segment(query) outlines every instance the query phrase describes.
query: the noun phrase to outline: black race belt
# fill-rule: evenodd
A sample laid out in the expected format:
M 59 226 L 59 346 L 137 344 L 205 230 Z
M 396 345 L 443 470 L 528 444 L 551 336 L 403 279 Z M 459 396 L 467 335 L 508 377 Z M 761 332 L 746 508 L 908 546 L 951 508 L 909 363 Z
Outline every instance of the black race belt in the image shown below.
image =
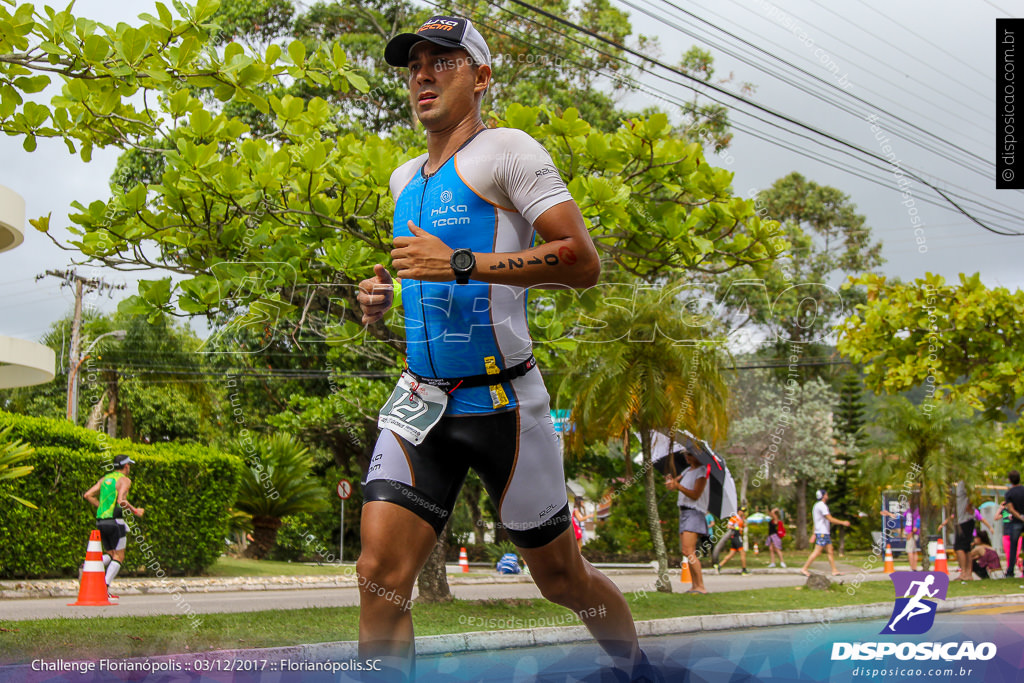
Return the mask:
M 482 374 L 458 378 L 434 378 L 421 376 L 408 369 L 404 370 L 418 382 L 437 387 L 449 394 L 457 389 L 500 384 L 525 375 L 538 364 L 535 357 L 531 355 L 527 360 L 493 374 Z

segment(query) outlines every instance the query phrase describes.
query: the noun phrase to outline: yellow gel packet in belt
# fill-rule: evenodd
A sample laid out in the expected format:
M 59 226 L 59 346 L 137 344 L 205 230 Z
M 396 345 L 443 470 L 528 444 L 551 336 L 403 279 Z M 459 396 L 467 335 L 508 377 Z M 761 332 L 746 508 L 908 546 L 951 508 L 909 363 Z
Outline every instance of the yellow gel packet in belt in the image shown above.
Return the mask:
M 489 387 L 493 407 L 494 409 L 508 405 L 510 402 L 501 384 L 500 383 Z M 484 358 L 486 374 L 490 375 L 499 374 L 501 371 L 496 362 L 496 357 L 490 356 Z

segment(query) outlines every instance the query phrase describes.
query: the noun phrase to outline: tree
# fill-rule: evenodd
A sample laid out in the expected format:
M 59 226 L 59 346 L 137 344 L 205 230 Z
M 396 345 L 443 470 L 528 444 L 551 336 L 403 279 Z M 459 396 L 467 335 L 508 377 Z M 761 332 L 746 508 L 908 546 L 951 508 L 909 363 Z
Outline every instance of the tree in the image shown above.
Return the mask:
M 745 371 L 741 376 L 737 375 L 732 386 L 735 393 L 730 395 L 730 433 L 725 452 L 739 450 L 744 454 L 742 475 L 745 480 L 750 464 L 759 463 L 759 470 L 752 484 L 759 488 L 765 480 L 773 483 L 792 482 L 795 488 L 797 529 L 795 539 L 799 549 L 806 548 L 807 530 L 807 489 L 810 484 L 822 486 L 830 484 L 834 475 L 835 440 L 832 427 L 832 411 L 837 397 L 822 378 L 813 378 L 800 384 L 795 377 L 783 383 L 766 371 Z M 747 485 L 741 482 L 741 489 Z
M 866 450 L 860 460 L 859 476 L 867 487 L 865 494 L 875 510 L 879 504 L 879 495 L 883 489 L 902 489 L 908 481 L 920 489 L 910 500 L 911 507 L 920 507 L 922 518 L 922 531 L 935 527 L 937 519 L 932 511 L 948 502 L 950 485 L 961 478 L 970 484 L 981 479 L 986 463 L 995 454 L 991 442 L 991 431 L 985 423 L 976 419 L 973 410 L 964 404 L 939 401 L 932 403 L 929 411 L 924 411 L 925 405 L 915 405 L 903 397 L 892 397 L 879 407 L 877 424 L 886 431 L 875 449 Z
M 217 403 L 220 392 L 205 380 L 203 357 L 195 352 L 202 343 L 188 327 L 166 319 L 149 323 L 146 319 L 120 314 L 102 315 L 86 310 L 82 320 L 83 349 L 90 347 L 89 340 L 113 331 L 125 331 L 123 340 L 107 336 L 82 357 L 76 376 L 79 385 L 78 410 L 89 428 L 104 431 L 110 436 L 148 442 L 177 440 L 210 442 L 217 431 Z M 0 393 L 6 410 L 31 415 L 64 418 L 66 414 L 66 394 L 68 371 L 66 362 L 54 382 Z M 41 340 L 60 356 L 66 351 L 66 340 L 70 337 L 71 317 L 55 322 Z
M 655 430 L 670 434 L 683 427 L 714 441 L 723 437 L 726 429 L 726 389 L 720 373 L 720 352 L 711 340 L 702 345 L 692 341 L 699 330 L 680 314 L 675 287 L 658 288 L 637 287 L 624 293 L 632 295 L 632 307 L 605 304 L 591 315 L 601 328 L 579 341 L 567 363 L 570 370 L 561 387 L 562 395 L 574 397 L 567 446 L 578 453 L 587 439 L 627 439 L 632 431 L 640 436 L 648 528 L 659 567 L 658 591 L 672 592 L 667 572 L 667 553 L 659 519 L 652 455 L 652 437 Z
M 409 128 L 397 125 L 384 136 L 351 125 L 352 101 L 339 102 L 338 92 L 377 96 L 346 56 L 346 30 L 329 41 L 294 40 L 255 52 L 234 41 L 214 50 L 221 35 L 213 20 L 219 4 L 202 0 L 193 8 L 176 4 L 180 19 L 158 3 L 158 17 L 142 15 L 142 26 L 111 28 L 73 18 L 67 11 L 38 16 L 31 7 L 17 10 L 18 20 L 0 20 L 15 49 L 0 64 L 17 81 L 1 90 L 0 130 L 24 136 L 29 149 L 38 135 L 62 138 L 87 161 L 93 148 L 109 146 L 150 156 L 119 168 L 111 199 L 75 205 L 71 243 L 58 245 L 111 269 L 154 271 L 120 309 L 155 320 L 163 315 L 204 315 L 222 321 L 221 331 L 289 349 L 307 334 L 339 344 L 362 345 L 378 357 L 402 353 L 402 337 L 390 330 L 401 309 L 385 324 L 362 329 L 354 296 L 356 285 L 389 250 L 391 205 L 387 183 L 390 170 L 421 151 L 422 140 Z M 764 272 L 786 246 L 772 221 L 761 222 L 751 202 L 731 195 L 731 174 L 706 163 L 700 145 L 673 134 L 664 113 L 588 124 L 574 107 L 550 110 L 512 104 L 488 119 L 491 125 L 521 127 L 547 145 L 582 210 L 598 246 L 612 264 L 638 276 L 655 279 L 685 268 L 716 274 L 745 264 Z M 383 5 L 336 18 L 391 35 L 404 25 L 405 16 Z M 622 29 L 621 17 L 605 1 L 580 6 L 581 15 L 614 36 Z M 23 101 L 22 93 L 41 91 L 55 71 L 65 84 L 65 94 L 47 106 Z M 49 234 L 49 218 L 33 219 L 34 227 Z M 333 22 L 324 6 L 319 29 Z M 571 302 L 572 293 L 554 295 Z
M 716 103 L 700 104 L 699 97 L 695 94 L 693 99 L 682 106 L 682 112 L 684 116 L 684 130 L 689 133 L 691 138 L 705 143 L 712 143 L 715 152 L 719 152 L 729 146 L 733 136 L 729 122 L 727 107 Z M 711 83 L 715 75 L 714 60 L 711 52 L 694 45 L 684 53 L 679 64 L 679 69 L 707 83 Z M 752 94 L 756 88 L 750 83 L 740 83 L 740 91 L 746 95 Z M 727 78 L 719 79 L 715 82 L 720 85 L 734 80 L 731 73 Z
M 253 540 L 245 552 L 248 557 L 263 559 L 273 547 L 282 518 L 299 513 L 319 513 L 326 505 L 326 492 L 311 474 L 313 463 L 307 448 L 301 446 L 289 435 L 278 433 L 264 438 L 241 440 L 236 444 L 236 452 L 245 458 L 250 473 L 242 478 L 235 507 L 252 516 Z
M 12 480 L 29 475 L 33 471 L 34 466 L 21 464 L 35 453 L 34 449 L 20 440 L 12 440 L 9 435 L 13 429 L 13 424 L 0 430 L 0 481 Z M 7 492 L 8 497 L 29 508 L 38 509 L 35 504 Z
M 820 185 L 794 172 L 778 180 L 768 189 L 757 195 L 757 208 L 762 218 L 781 221 L 783 234 L 791 246 L 775 270 L 757 276 L 745 269 L 738 269 L 717 280 L 726 306 L 744 318 L 737 323 L 741 327 L 750 321 L 768 332 L 770 345 L 785 352 L 789 344 L 800 344 L 803 357 L 824 356 L 823 342 L 851 305 L 863 299 L 863 294 L 857 289 L 846 289 L 842 296 L 834 288 L 844 275 L 857 275 L 882 265 L 881 242 L 872 242 L 870 229 L 848 196 L 836 188 Z M 751 286 L 737 286 L 753 277 L 763 285 L 763 292 Z
M 1000 440 L 1004 450 L 1017 459 L 1024 450 L 1024 429 L 1019 420 L 1024 393 L 1024 333 L 1019 322 L 1024 315 L 1024 292 L 999 287 L 987 288 L 978 275 L 959 275 L 959 284 L 947 284 L 941 276 L 929 273 L 909 283 L 888 280 L 882 275 L 865 274 L 850 282 L 867 287 L 867 300 L 840 326 L 839 351 L 863 366 L 865 383 L 872 391 L 894 393 L 924 386 L 926 400 L 921 410 L 928 414 L 943 396 L 966 403 L 989 419 L 1013 421 Z
M 866 443 L 868 436 L 865 429 L 866 419 L 866 407 L 863 397 L 863 386 L 859 377 L 855 372 L 850 372 L 843 376 L 838 402 L 835 413 L 835 428 L 838 444 L 838 452 L 836 460 L 836 483 L 830 495 L 830 510 L 834 510 L 836 516 L 842 519 L 849 519 L 855 512 L 855 502 L 854 487 L 857 464 L 856 459 Z M 839 528 L 839 554 L 843 555 L 845 551 L 846 526 Z

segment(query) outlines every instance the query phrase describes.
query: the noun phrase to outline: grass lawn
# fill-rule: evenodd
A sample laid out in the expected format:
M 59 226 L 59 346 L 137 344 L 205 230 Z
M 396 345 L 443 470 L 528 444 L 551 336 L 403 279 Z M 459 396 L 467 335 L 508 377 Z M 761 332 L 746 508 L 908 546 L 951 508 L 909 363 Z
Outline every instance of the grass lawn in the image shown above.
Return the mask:
M 343 565 L 325 564 L 319 565 L 239 558 L 221 556 L 208 570 L 206 575 L 216 577 L 301 576 L 332 576 L 354 574 L 354 564 Z M 847 552 L 843 558 L 836 557 L 838 563 L 861 568 L 871 555 L 868 550 Z M 747 551 L 747 567 L 753 569 L 767 567 L 771 557 L 765 550 L 756 556 L 752 551 Z M 800 567 L 806 559 L 810 551 L 786 551 L 785 556 L 789 568 Z M 816 571 L 824 571 L 823 567 L 827 567 L 827 557 L 823 555 L 816 562 L 815 567 Z M 466 576 L 494 576 L 494 571 L 480 571 L 475 569 Z M 734 556 L 726 567 L 730 569 L 738 569 L 740 565 L 739 556 Z M 899 557 L 896 561 L 898 569 L 906 564 L 906 557 Z M 869 566 L 881 567 L 881 560 Z M 951 568 L 956 562 L 950 562 Z
M 123 617 L 21 621 L 0 621 L 0 663 L 24 663 L 36 658 L 95 659 L 101 657 L 116 658 L 225 649 L 266 647 L 357 639 L 358 609 L 351 607 L 197 615 L 203 622 L 195 629 L 184 616 Z M 852 597 L 842 585 L 822 593 L 787 587 L 697 595 L 646 593 L 627 594 L 635 619 L 641 620 L 696 615 L 773 611 L 796 608 L 832 607 L 894 600 L 890 582 L 871 582 L 861 585 Z M 531 626 L 564 626 L 580 623 L 568 611 L 543 600 L 492 600 L 484 601 L 457 601 L 442 605 L 417 605 L 413 612 L 417 636 L 474 631 L 491 631 Z M 950 583 L 949 597 L 1021 593 L 1019 580 L 994 580 Z
M 207 571 L 206 575 L 216 577 L 277 576 L 345 575 L 354 573 L 354 565 L 334 565 L 330 564 L 314 565 L 286 562 L 221 556 Z
M 207 571 L 205 576 L 218 577 L 249 577 L 272 576 L 324 576 L 355 575 L 355 565 L 351 563 L 344 565 L 329 564 L 311 565 L 296 563 L 265 560 L 258 560 L 221 556 Z M 465 576 L 494 576 L 494 571 L 481 572 L 477 571 L 472 571 Z
M 881 568 L 883 564 L 883 557 L 872 562 L 868 561 L 873 555 L 870 550 L 853 550 L 846 552 L 842 558 L 836 551 L 835 556 L 837 564 L 851 566 L 860 569 L 865 566 L 876 568 Z M 790 549 L 784 551 L 784 560 L 789 568 L 799 568 L 805 562 L 811 551 L 811 547 L 801 551 Z M 759 554 L 755 555 L 752 549 L 747 551 L 747 567 L 753 569 L 767 567 L 770 561 L 770 555 L 764 547 Z M 823 553 L 816 559 L 814 567 L 818 572 L 826 572 L 828 565 L 827 555 Z M 904 553 L 894 558 L 897 570 L 905 570 L 909 567 L 907 557 Z M 740 559 L 737 553 L 729 562 L 727 568 L 733 569 L 740 567 Z M 951 556 L 948 560 L 949 568 L 955 568 L 956 562 Z M 723 551 L 719 557 L 723 559 L 728 551 Z M 919 568 L 921 559 L 919 554 L 918 560 Z

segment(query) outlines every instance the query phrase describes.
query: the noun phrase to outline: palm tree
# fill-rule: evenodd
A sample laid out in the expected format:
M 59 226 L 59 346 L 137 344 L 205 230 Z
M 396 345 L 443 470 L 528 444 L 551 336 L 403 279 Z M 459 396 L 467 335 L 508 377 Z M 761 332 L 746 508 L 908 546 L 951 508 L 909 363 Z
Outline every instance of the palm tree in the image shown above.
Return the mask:
M 633 297 L 630 289 L 624 298 L 633 300 L 632 309 L 605 303 L 590 316 L 602 326 L 578 342 L 566 364 L 571 369 L 561 387 L 562 395 L 573 398 L 570 420 L 575 427 L 567 433 L 567 448 L 578 453 L 587 439 L 620 439 L 628 444 L 630 432 L 639 434 L 643 460 L 642 469 L 649 529 L 659 569 L 658 591 L 672 592 L 667 573 L 667 554 L 658 513 L 654 471 L 651 457 L 652 433 L 656 430 L 670 434 L 683 427 L 714 441 L 724 437 L 727 420 L 727 390 L 720 373 L 720 347 L 704 342 L 702 328 L 686 324 L 688 314 L 677 300 L 666 293 L 674 290 L 667 286 L 660 290 L 638 287 Z
M 873 496 L 883 488 L 901 489 L 907 481 L 920 490 L 910 501 L 911 507 L 918 506 L 922 514 L 922 533 L 927 524 L 926 511 L 939 507 L 948 500 L 949 485 L 961 478 L 969 482 L 984 470 L 985 463 L 992 453 L 990 424 L 976 419 L 973 410 L 964 404 L 932 400 L 918 407 L 902 396 L 888 399 L 879 409 L 876 423 L 888 432 L 879 443 L 879 448 L 865 452 L 860 463 L 860 477 Z M 877 498 L 872 503 L 878 505 Z
M 19 440 L 12 440 L 9 436 L 13 429 L 13 424 L 0 430 L 0 481 L 12 480 L 26 476 L 33 471 L 34 466 L 28 465 L 17 465 L 33 455 L 35 451 L 32 447 Z M 6 493 L 5 495 L 23 505 L 33 509 L 37 509 L 36 505 L 10 493 Z
M 269 437 L 237 443 L 236 452 L 245 458 L 248 471 L 242 478 L 235 508 L 252 516 L 253 541 L 245 552 L 246 556 L 259 559 L 266 557 L 276 541 L 277 533 L 284 517 L 301 513 L 318 513 L 327 507 L 327 492 L 311 474 L 313 461 L 306 448 L 289 435 L 278 433 Z

